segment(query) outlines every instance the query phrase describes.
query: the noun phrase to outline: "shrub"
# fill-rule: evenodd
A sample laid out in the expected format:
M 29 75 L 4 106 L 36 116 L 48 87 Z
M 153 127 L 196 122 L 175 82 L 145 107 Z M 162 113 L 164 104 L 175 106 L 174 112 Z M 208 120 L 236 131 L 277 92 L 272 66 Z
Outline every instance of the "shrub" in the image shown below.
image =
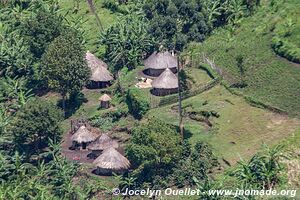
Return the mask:
M 103 3 L 103 8 L 105 8 L 113 12 L 114 12 L 118 11 L 119 7 L 118 9 L 118 2 L 117 4 L 116 0 L 105 0 Z
M 276 53 L 281 56 L 293 62 L 295 62 L 300 63 L 300 48 L 299 48 L 295 45 L 277 36 L 274 36 L 272 40 L 272 47 L 275 52 Z
M 146 97 L 145 96 L 141 90 L 136 88 L 130 88 L 127 93 L 126 100 L 128 107 L 130 113 L 137 119 L 141 119 L 144 114 L 150 109 L 150 102 L 148 98 Z

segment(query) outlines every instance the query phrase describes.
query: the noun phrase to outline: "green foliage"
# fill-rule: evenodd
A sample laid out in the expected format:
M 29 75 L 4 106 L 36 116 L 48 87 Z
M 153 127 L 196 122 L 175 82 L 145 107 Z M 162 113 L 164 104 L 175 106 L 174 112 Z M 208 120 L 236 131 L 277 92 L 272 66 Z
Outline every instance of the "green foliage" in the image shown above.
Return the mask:
M 64 98 L 66 94 L 80 91 L 83 86 L 85 85 L 90 73 L 90 69 L 88 67 L 84 57 L 85 52 L 81 43 L 82 41 L 79 34 L 74 30 L 68 29 L 58 37 L 49 45 L 47 50 L 43 57 L 43 63 L 41 69 L 43 77 L 46 79 L 49 87 L 50 88 L 61 93 Z
M 199 1 L 190 1 L 186 0 L 182 1 L 172 0 L 159 0 L 157 1 L 147 1 L 143 7 L 147 17 L 150 21 L 149 33 L 159 41 L 159 43 L 169 49 L 175 49 L 180 50 L 190 41 L 203 41 L 207 35 L 211 30 L 203 13 L 202 7 L 202 3 Z
M 132 69 L 138 66 L 146 55 L 146 54 L 150 52 L 153 46 L 154 42 L 147 32 L 147 23 L 141 15 L 131 14 L 119 19 L 119 22 L 115 25 L 111 26 L 106 32 L 101 35 L 101 44 L 105 45 L 106 47 L 105 57 L 111 64 L 114 72 L 118 72 L 121 68 L 126 67 Z
M 150 109 L 150 102 L 149 98 L 147 98 L 141 90 L 142 89 L 134 88 L 129 88 L 127 92 L 126 98 L 126 102 L 128 106 L 129 112 L 137 119 L 141 119 L 144 114 Z
M 11 126 L 10 132 L 14 135 L 14 142 L 16 146 L 19 151 L 25 153 L 26 155 L 38 152 L 43 148 L 48 145 L 49 138 L 56 141 L 61 137 L 61 130 L 58 123 L 62 120 L 62 112 L 54 105 L 43 100 L 39 99 L 34 100 L 30 101 L 17 113 Z
M 290 42 L 283 38 L 277 37 L 276 36 L 272 38 L 272 47 L 275 52 L 279 55 L 293 62 L 300 63 L 300 48 L 298 47 L 294 44 Z
M 153 186 L 157 187 L 166 185 L 162 181 L 162 179 L 166 181 L 166 177 L 172 173 L 172 169 L 176 166 L 182 152 L 182 148 L 180 144 L 180 135 L 175 129 L 168 125 L 158 120 L 154 119 L 150 119 L 134 128 L 132 132 L 132 137 L 130 143 L 126 148 L 126 154 L 135 169 L 132 175 L 136 178 L 138 185 L 149 183 Z
M 91 185 L 85 181 L 83 182 L 79 179 L 78 183 L 74 184 L 74 177 L 78 170 L 78 165 L 67 161 L 61 154 L 60 149 L 60 144 L 53 144 L 51 141 L 50 149 L 43 155 L 46 156 L 51 160 L 47 162 L 40 160 L 36 166 L 29 163 L 24 162 L 23 158 L 17 153 L 12 156 L 7 156 L 1 153 L 0 154 L 0 199 L 38 199 L 42 200 L 57 199 L 86 199 L 92 195 L 95 189 L 99 190 L 103 190 L 103 187 L 99 189 L 99 182 L 95 184 Z
M 263 151 L 257 153 L 248 161 L 241 160 L 238 164 L 237 169 L 233 171 L 231 175 L 237 178 L 241 183 L 243 188 L 247 187 L 251 188 L 264 189 L 268 189 L 273 188 L 281 181 L 282 177 L 283 164 L 280 161 L 281 158 L 284 158 L 283 151 L 283 145 L 278 145 L 274 147 L 270 148 L 266 145 L 263 146 Z
M 193 176 L 200 180 L 206 180 L 208 177 L 208 171 L 215 167 L 219 165 L 218 160 L 217 162 L 217 157 L 213 154 L 211 146 L 206 143 L 202 142 L 197 142 L 193 148 L 191 148 L 187 141 L 184 141 L 184 149 L 182 157 L 178 163 L 173 175 L 172 176 L 176 185 L 179 187 L 182 187 L 186 185 L 195 185 L 195 180 L 194 182 Z
M 32 66 L 33 62 L 32 59 L 33 59 L 28 46 L 20 36 L 12 33 L 6 33 L 4 34 L 3 35 L 3 40 L 0 39 L 0 72 L 1 74 L 5 74 L 12 77 L 23 76 L 28 76 L 32 74 L 33 72 Z
M 113 119 L 110 117 L 95 116 L 89 120 L 92 126 L 100 128 L 103 131 L 108 131 L 112 129 L 113 125 Z
M 225 81 L 230 85 L 240 82 L 240 71 L 236 64 L 236 56 L 239 55 L 243 56 L 244 62 L 245 75 L 244 79 L 247 84 L 246 87 L 235 89 L 234 90 L 252 98 L 267 105 L 275 107 L 287 112 L 291 115 L 299 115 L 300 111 L 300 104 L 298 103 L 300 86 L 300 80 L 298 75 L 300 72 L 300 68 L 275 55 L 271 47 L 274 34 L 274 24 L 277 22 L 279 14 L 285 15 L 295 9 L 299 6 L 299 1 L 290 0 L 285 3 L 281 2 L 279 6 L 283 7 L 275 13 L 270 12 L 269 6 L 264 3 L 260 9 L 252 16 L 244 19 L 242 24 L 233 31 L 230 25 L 217 30 L 201 44 L 195 44 L 190 46 L 194 53 L 205 54 L 210 60 L 214 60 L 215 65 L 222 70 Z M 292 44 L 297 44 L 298 40 L 296 34 L 292 40 L 292 35 L 288 37 Z M 229 32 L 233 38 L 230 41 L 225 37 Z M 293 33 L 297 30 L 293 29 Z
M 33 15 L 29 18 L 24 20 L 21 31 L 29 45 L 30 49 L 30 50 L 33 54 L 35 58 L 40 58 L 47 48 L 47 47 L 55 38 L 59 36 L 62 29 L 62 17 L 58 16 L 54 13 L 40 9 L 37 13 Z
M 0 79 L 0 87 L 1 85 L 0 94 L 0 102 L 3 102 L 5 105 L 11 109 L 17 110 L 23 107 L 26 103 L 33 95 L 31 92 L 31 89 L 27 89 L 25 85 L 26 85 L 25 79 L 21 78 L 15 78 L 13 79 L 9 77 L 4 78 Z
M 103 3 L 103 8 L 105 8 L 111 10 L 113 12 L 117 12 L 119 8 L 118 6 L 119 6 L 117 1 L 115 0 L 105 0 Z

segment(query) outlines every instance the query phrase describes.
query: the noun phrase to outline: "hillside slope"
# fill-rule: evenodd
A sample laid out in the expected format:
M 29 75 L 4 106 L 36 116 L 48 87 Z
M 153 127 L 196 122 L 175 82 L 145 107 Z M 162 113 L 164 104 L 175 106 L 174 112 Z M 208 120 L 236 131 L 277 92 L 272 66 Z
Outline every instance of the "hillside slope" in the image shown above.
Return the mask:
M 298 19 L 300 15 L 299 9 L 300 5 L 300 1 L 296 0 L 288 0 L 283 3 L 278 4 L 276 8 L 270 8 L 269 3 L 264 2 L 255 15 L 242 20 L 241 25 L 234 30 L 230 27 L 221 28 L 217 30 L 202 44 L 191 44 L 189 48 L 201 54 L 204 53 L 212 60 L 214 60 L 216 65 L 221 68 L 227 75 L 225 78 L 228 83 L 233 84 L 239 82 L 241 77 L 236 59 L 238 56 L 243 57 L 243 63 L 245 70 L 245 79 L 247 87 L 240 89 L 236 89 L 253 98 L 288 112 L 291 116 L 300 116 L 300 106 L 299 102 L 300 96 L 300 65 L 289 61 L 275 54 L 271 47 L 272 39 L 275 34 L 276 27 L 282 24 L 288 18 L 293 21 L 293 29 L 289 38 L 295 45 L 299 45 L 297 33 L 300 28 L 300 24 Z

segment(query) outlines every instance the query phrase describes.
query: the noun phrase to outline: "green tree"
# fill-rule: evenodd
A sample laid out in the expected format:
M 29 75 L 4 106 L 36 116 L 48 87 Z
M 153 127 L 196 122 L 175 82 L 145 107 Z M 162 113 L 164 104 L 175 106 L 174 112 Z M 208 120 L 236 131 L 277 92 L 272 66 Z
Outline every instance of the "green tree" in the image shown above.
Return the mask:
M 55 13 L 47 11 L 41 9 L 34 15 L 33 15 L 25 20 L 24 21 L 22 25 L 21 31 L 24 36 L 30 47 L 30 50 L 37 59 L 41 58 L 42 55 L 45 51 L 48 45 L 57 37 L 58 37 L 62 29 L 62 17 L 56 15 Z
M 138 66 L 146 55 L 150 52 L 153 47 L 154 41 L 147 32 L 147 23 L 142 16 L 131 14 L 119 20 L 117 24 L 109 28 L 106 32 L 101 35 L 101 43 L 105 45 L 106 47 L 105 57 L 112 65 L 113 70 L 115 73 L 124 67 L 127 67 L 129 69 L 133 69 Z
M 59 124 L 62 119 L 62 111 L 53 104 L 43 100 L 39 99 L 35 99 L 30 101 L 17 113 L 11 126 L 10 131 L 14 136 L 14 142 L 18 150 L 25 153 L 30 156 L 30 153 L 37 153 L 43 148 L 47 146 L 49 139 L 56 140 L 60 138 L 61 134 L 61 130 Z M 34 149 L 31 148 L 34 147 Z
M 48 87 L 58 92 L 60 92 L 63 98 L 63 107 L 65 111 L 65 105 L 66 95 L 69 94 L 79 92 L 86 83 L 90 74 L 90 70 L 88 67 L 84 57 L 85 53 L 82 45 L 82 41 L 79 34 L 73 30 L 69 29 L 58 37 L 51 43 L 43 56 L 43 63 L 41 69 L 42 74 L 44 78 L 48 83 Z
M 163 180 L 165 178 L 169 175 L 180 157 L 182 150 L 180 143 L 181 141 L 179 133 L 174 128 L 167 124 L 161 121 L 155 119 L 151 119 L 136 127 L 132 132 L 132 136 L 130 144 L 126 148 L 126 154 L 131 162 L 135 169 L 132 175 L 135 178 L 138 185 L 146 182 L 157 186 L 164 185 Z
M 143 7 L 145 13 L 150 22 L 150 25 L 148 30 L 151 35 L 156 39 L 158 43 L 162 45 L 166 48 L 171 49 L 182 50 L 186 45 L 190 41 L 203 41 L 208 33 L 210 32 L 210 28 L 206 18 L 204 10 L 202 1 L 176 0 L 159 0 L 155 1 L 147 1 Z M 218 8 L 214 8 L 215 12 Z M 177 42 L 180 40 L 179 45 Z

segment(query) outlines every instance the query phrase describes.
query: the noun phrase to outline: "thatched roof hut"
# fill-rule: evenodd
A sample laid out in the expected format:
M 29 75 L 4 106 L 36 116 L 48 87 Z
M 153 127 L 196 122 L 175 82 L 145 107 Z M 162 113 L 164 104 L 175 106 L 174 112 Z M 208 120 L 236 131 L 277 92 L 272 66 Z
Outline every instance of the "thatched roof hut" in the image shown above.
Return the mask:
M 107 134 L 103 133 L 98 139 L 89 145 L 88 149 L 93 150 L 104 150 L 108 148 L 112 147 L 116 149 L 120 146 L 119 145 L 118 142 L 110 138 Z
M 108 67 L 108 65 L 104 62 L 95 56 L 94 54 L 90 53 L 90 51 L 87 51 L 86 55 L 86 59 L 88 66 L 92 69 L 99 67 L 109 68 Z
M 113 173 L 111 172 L 118 173 L 122 173 L 129 169 L 130 165 L 130 163 L 128 159 L 126 158 L 115 149 L 112 147 L 105 149 L 101 155 L 96 159 L 92 162 L 97 166 L 97 173 L 106 175 L 110 175 Z
M 109 108 L 110 106 L 111 97 L 109 95 L 105 94 L 103 94 L 99 99 L 100 103 L 100 107 L 103 108 Z
M 88 143 L 92 142 L 96 140 L 98 136 L 97 134 L 90 131 L 84 126 L 82 126 L 72 135 L 71 140 L 75 143 L 81 145 L 82 148 L 85 149 L 87 144 Z
M 178 64 L 177 59 L 177 57 L 172 55 L 171 53 L 167 51 L 163 52 L 156 52 L 156 51 L 150 55 L 146 60 L 144 60 L 145 69 L 144 72 L 146 75 L 153 76 L 157 77 L 158 76 L 166 69 L 168 68 L 175 73 L 176 73 Z
M 152 88 L 153 86 L 152 93 L 155 95 L 162 96 L 170 94 L 175 93 L 178 91 L 178 79 L 176 75 L 169 69 L 167 68 L 161 75 L 152 81 Z
M 110 95 L 104 94 L 98 99 L 101 101 L 111 101 L 111 97 L 109 96 Z
M 91 74 L 90 81 L 92 82 L 91 85 L 92 88 L 99 87 L 105 87 L 109 85 L 110 81 L 114 80 L 111 74 L 108 70 L 107 68 L 107 64 L 102 61 L 88 51 L 86 54 L 86 58 L 88 65 L 91 70 Z

